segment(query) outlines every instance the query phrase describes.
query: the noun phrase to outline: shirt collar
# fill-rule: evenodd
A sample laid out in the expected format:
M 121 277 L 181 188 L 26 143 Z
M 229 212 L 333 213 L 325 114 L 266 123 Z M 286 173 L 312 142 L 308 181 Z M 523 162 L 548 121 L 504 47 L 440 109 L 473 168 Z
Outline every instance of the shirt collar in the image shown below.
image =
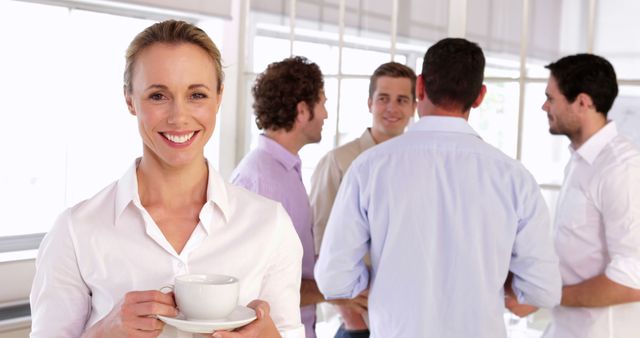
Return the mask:
M 465 119 L 460 117 L 438 116 L 429 115 L 421 117 L 418 121 L 410 126 L 408 130 L 411 131 L 426 131 L 449 132 L 469 134 L 480 138 L 476 131 L 471 127 Z
M 257 148 L 267 152 L 275 158 L 285 169 L 289 170 L 294 169 L 298 172 L 300 172 L 301 160 L 299 156 L 291 153 L 279 143 L 263 134 L 261 134 L 258 139 L 258 143 Z
M 367 128 L 363 133 L 358 140 L 361 147 L 361 149 L 367 149 L 376 145 L 376 144 L 371 134 L 371 128 Z
M 616 124 L 612 121 L 608 121 L 606 125 L 589 138 L 586 142 L 575 151 L 581 158 L 583 158 L 590 166 L 606 145 L 614 138 L 618 135 Z M 570 150 L 574 150 L 571 147 L 570 145 Z
M 137 158 L 125 173 L 118 181 L 116 186 L 115 207 L 115 225 L 118 225 L 118 220 L 126 208 L 132 203 L 139 205 L 141 204 L 138 193 L 138 188 L 136 170 L 141 159 L 142 158 Z
M 115 202 L 115 224 L 117 225 L 120 217 L 126 208 L 132 203 L 141 207 L 141 204 L 138 192 L 138 188 L 136 170 L 141 158 L 137 158 L 134 163 L 120 179 L 117 183 Z M 222 177 L 213 167 L 209 161 L 207 161 L 208 169 L 207 198 L 207 203 L 213 207 L 217 206 L 220 210 L 225 220 L 228 221 L 231 211 L 228 192 L 226 183 Z M 201 219 L 202 223 L 207 231 L 211 222 Z M 201 212 L 201 216 L 211 215 L 207 211 L 204 215 Z
M 227 182 L 223 178 L 213 167 L 209 161 L 207 161 L 209 172 L 207 190 L 207 202 L 219 208 L 226 222 L 230 219 L 231 213 L 231 208 L 230 206 Z M 204 224 L 209 225 L 209 221 Z

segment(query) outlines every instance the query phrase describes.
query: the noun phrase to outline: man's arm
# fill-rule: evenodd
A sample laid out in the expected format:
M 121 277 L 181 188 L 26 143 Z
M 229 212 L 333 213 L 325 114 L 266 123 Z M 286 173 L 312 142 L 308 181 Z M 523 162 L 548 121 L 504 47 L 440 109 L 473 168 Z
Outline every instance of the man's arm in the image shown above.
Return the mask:
M 615 164 L 613 168 L 608 169 L 601 180 L 591 187 L 596 205 L 601 211 L 607 250 L 611 260 L 603 273 L 580 283 L 563 287 L 562 305 L 580 307 L 598 307 L 640 301 L 640 162 L 636 156 L 635 162 Z
M 321 303 L 327 301 L 318 288 L 317 284 L 314 280 L 308 279 L 302 279 L 301 288 L 301 307 L 303 306 Z M 365 292 L 352 299 L 336 299 L 328 301 L 329 302 L 335 305 L 360 315 L 366 311 L 367 311 L 368 300 L 368 296 L 367 292 Z M 361 316 L 359 320 L 363 320 Z
M 301 297 L 300 306 L 302 307 L 307 305 L 311 305 L 323 302 L 325 301 L 324 297 L 321 293 L 317 286 L 317 284 L 314 280 L 310 279 L 302 279 L 301 286 Z
M 563 288 L 561 305 L 571 307 L 600 307 L 640 301 L 640 289 L 636 289 L 625 286 L 610 280 L 605 274 L 601 274 L 578 284 L 565 286 Z
M 515 294 L 512 289 L 511 285 L 513 277 L 513 273 L 509 272 L 507 279 L 504 286 L 505 302 L 505 307 L 511 312 L 516 315 L 520 317 L 525 317 L 535 312 L 539 309 L 534 306 L 526 304 L 521 304 L 519 303 Z
M 313 216 L 313 227 L 316 255 L 319 254 L 320 249 L 327 223 L 341 182 L 344 174 L 337 161 L 336 152 L 330 152 L 321 159 L 316 167 L 311 179 L 310 200 Z M 367 297 L 358 296 L 356 299 L 346 299 L 331 301 L 337 308 L 344 322 L 345 327 L 349 330 L 363 330 L 368 328 L 362 316 L 367 308 Z M 302 306 L 325 301 L 324 297 L 317 288 L 317 284 L 313 281 L 313 285 L 309 284 L 305 291 L 305 279 L 302 282 Z M 304 293 L 308 293 L 307 297 Z
M 555 252 L 550 224 L 550 218 L 547 208 L 536 181 L 528 174 L 518 185 L 518 195 L 517 212 L 519 220 L 513 248 L 509 271 L 513 273 L 513 279 L 510 285 L 513 291 L 517 303 L 531 305 L 538 307 L 549 308 L 559 304 L 561 296 L 561 288 L 562 284 L 560 275 L 558 258 Z
M 361 170 L 366 169 L 359 166 L 357 159 L 347 172 L 340 186 L 327 226 L 315 270 L 315 276 L 319 289 L 328 300 L 336 299 L 355 298 L 367 288 L 369 283 L 369 274 L 368 269 L 364 262 L 364 257 L 369 250 L 369 226 L 366 214 L 367 196 L 363 196 L 361 192 Z

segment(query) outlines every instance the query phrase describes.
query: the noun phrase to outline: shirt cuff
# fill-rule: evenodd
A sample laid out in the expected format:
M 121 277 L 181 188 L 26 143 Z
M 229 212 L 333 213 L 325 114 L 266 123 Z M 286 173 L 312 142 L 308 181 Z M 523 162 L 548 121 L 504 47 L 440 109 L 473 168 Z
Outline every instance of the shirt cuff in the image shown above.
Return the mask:
M 606 277 L 619 284 L 636 289 L 640 289 L 640 262 L 637 258 L 629 257 L 615 256 L 606 268 L 605 273 Z

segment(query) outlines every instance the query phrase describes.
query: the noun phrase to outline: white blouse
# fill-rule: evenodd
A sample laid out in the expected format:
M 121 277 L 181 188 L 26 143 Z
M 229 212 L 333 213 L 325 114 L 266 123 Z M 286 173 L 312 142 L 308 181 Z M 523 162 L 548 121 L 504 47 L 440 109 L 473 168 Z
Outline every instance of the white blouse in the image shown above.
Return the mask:
M 302 247 L 289 217 L 280 204 L 229 184 L 210 166 L 209 171 L 208 200 L 200 212 L 200 222 L 193 232 L 181 253 L 177 253 L 163 235 L 147 211 L 142 207 L 137 189 L 136 162 L 120 180 L 110 185 L 93 197 L 65 211 L 45 238 L 40 248 L 36 262 L 37 270 L 31 293 L 32 325 L 31 337 L 79 337 L 85 329 L 105 317 L 128 291 L 157 289 L 173 283 L 175 276 L 188 273 L 212 273 L 236 276 L 240 281 L 239 304 L 245 305 L 256 298 L 269 302 L 273 320 L 283 337 L 304 337 L 304 329 L 300 321 L 299 298 L 301 271 Z M 166 325 L 161 337 L 191 337 Z

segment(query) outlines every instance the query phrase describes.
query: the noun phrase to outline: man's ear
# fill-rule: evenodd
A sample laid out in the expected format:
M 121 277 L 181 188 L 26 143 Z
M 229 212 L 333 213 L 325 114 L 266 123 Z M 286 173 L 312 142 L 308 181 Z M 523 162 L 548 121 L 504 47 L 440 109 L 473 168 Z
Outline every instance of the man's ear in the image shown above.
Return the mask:
M 482 102 L 484 98 L 487 91 L 487 89 L 485 85 L 483 84 L 477 97 L 473 103 L 472 104 L 472 108 L 477 108 Z
M 300 120 L 301 122 L 308 121 L 310 116 L 310 111 L 308 106 L 306 102 L 302 101 L 301 101 L 297 103 L 296 108 L 297 113 L 296 120 Z
M 369 112 L 371 112 L 371 108 L 373 103 L 373 99 L 370 97 L 369 96 L 367 103 L 368 108 Z
M 426 93 L 425 94 L 425 89 L 424 80 L 421 74 L 417 76 L 416 83 L 416 97 L 418 101 L 420 101 L 424 100 Z
M 596 110 L 595 104 L 594 104 L 592 99 L 589 94 L 583 93 L 579 93 L 581 94 L 578 94 L 574 102 L 577 103 L 580 108 L 585 109 L 591 109 Z
M 131 115 L 136 116 L 136 114 L 135 109 L 133 105 L 131 96 L 126 86 L 124 86 L 123 89 L 124 94 L 127 107 Z

